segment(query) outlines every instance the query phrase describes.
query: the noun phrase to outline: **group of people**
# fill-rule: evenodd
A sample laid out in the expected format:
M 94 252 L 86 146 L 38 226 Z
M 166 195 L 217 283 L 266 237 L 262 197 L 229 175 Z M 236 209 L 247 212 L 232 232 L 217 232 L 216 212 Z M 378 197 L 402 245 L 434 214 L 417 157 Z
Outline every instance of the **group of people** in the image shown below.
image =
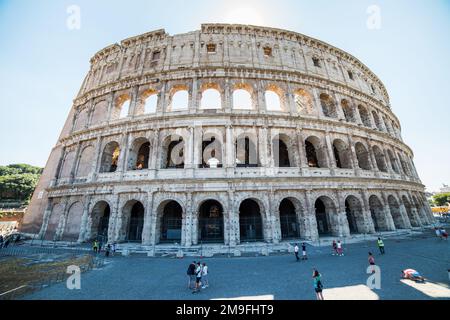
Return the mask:
M 104 249 L 105 253 L 105 256 L 108 257 L 111 253 L 114 257 L 116 250 L 116 244 L 115 242 L 111 244 L 108 243 Z M 102 243 L 96 240 L 94 240 L 93 245 L 92 244 L 94 253 L 101 253 L 102 247 Z
M 447 240 L 448 238 L 448 234 L 444 228 L 442 228 L 436 227 L 435 230 L 436 236 L 441 239 Z
M 208 274 L 208 266 L 204 263 L 193 261 L 189 266 L 187 271 L 188 281 L 188 289 L 194 290 L 191 293 L 198 293 L 202 289 L 209 287 Z
M 302 246 L 302 256 L 301 260 L 307 260 L 306 245 L 305 243 L 302 243 L 301 248 Z M 299 255 L 299 247 L 297 243 L 296 243 L 294 247 L 294 251 L 296 258 L 297 262 L 298 261 L 300 260 Z
M 337 241 L 333 240 L 332 245 L 332 255 L 343 256 L 344 256 L 342 244 L 340 240 Z

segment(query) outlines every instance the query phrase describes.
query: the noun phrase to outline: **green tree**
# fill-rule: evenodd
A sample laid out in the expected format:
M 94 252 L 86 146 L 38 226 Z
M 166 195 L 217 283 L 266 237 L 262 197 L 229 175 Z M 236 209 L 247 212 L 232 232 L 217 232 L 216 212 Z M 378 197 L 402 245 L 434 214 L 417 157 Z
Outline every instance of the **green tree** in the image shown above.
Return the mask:
M 444 193 L 442 194 L 438 194 L 433 196 L 433 201 L 436 206 L 446 206 L 449 202 L 450 204 L 450 193 Z
M 0 166 L 0 200 L 10 200 L 28 203 L 36 186 L 43 169 L 41 168 L 25 164 L 12 164 L 14 165 Z

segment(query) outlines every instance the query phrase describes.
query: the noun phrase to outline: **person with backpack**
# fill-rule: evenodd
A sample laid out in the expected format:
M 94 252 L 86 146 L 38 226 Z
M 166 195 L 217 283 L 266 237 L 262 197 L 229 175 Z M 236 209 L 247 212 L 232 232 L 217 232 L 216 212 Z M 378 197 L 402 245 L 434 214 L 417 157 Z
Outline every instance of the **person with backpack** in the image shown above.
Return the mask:
M 195 278 L 196 276 L 195 284 L 195 288 L 193 292 L 191 293 L 197 293 L 199 292 L 201 288 L 202 272 L 202 266 L 200 262 L 198 262 L 195 271 Z
M 294 251 L 297 263 L 300 259 L 299 258 L 299 248 L 297 243 L 296 242 L 294 249 Z
M 321 280 L 321 274 L 315 269 L 313 269 L 313 275 L 314 287 L 316 295 L 317 300 L 324 300 L 322 292 L 323 290 L 323 286 Z
M 302 243 L 302 260 L 308 260 L 306 250 L 306 244 L 304 243 Z
M 188 289 L 194 289 L 195 277 L 196 262 L 194 260 L 189 266 L 187 270 L 188 282 Z
M 380 239 L 382 238 L 378 238 L 377 243 L 378 249 L 379 247 L 380 252 L 382 255 L 385 254 L 384 246 L 384 242 Z

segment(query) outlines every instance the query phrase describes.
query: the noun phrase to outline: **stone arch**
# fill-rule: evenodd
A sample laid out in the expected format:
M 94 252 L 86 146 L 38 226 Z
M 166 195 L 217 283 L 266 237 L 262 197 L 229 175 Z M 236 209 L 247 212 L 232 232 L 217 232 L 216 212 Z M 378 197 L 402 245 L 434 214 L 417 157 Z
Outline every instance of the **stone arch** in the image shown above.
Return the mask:
M 95 151 L 93 146 L 91 145 L 87 145 L 82 151 L 79 160 L 75 176 L 78 177 L 86 177 L 90 174 L 92 170 L 92 166 L 95 159 Z
M 341 105 L 346 121 L 351 123 L 355 123 L 356 121 L 356 119 L 353 108 L 350 102 L 346 99 L 342 99 L 341 101 Z
M 185 211 L 182 203 L 179 200 L 167 199 L 160 202 L 157 208 L 156 236 L 156 243 L 172 243 L 174 242 L 181 243 L 183 239 L 183 235 L 185 232 L 184 220 L 185 218 Z
M 149 168 L 150 150 L 151 145 L 148 139 L 144 137 L 139 137 L 133 141 L 129 154 L 128 159 L 128 167 L 127 165 L 128 170 L 141 170 Z
M 170 92 L 168 110 L 169 112 L 172 111 L 187 110 L 189 107 L 189 90 L 187 86 L 185 85 L 176 85 L 171 88 Z
M 386 216 L 387 214 L 384 209 L 383 205 L 378 196 L 374 195 L 373 195 L 369 197 L 369 204 L 371 215 L 371 216 L 374 226 L 376 232 L 384 231 L 388 231 L 389 230 L 387 222 L 387 218 Z
M 108 105 L 107 101 L 106 100 L 102 100 L 97 102 L 94 106 L 93 113 L 91 120 L 91 125 L 96 125 L 101 123 L 107 121 Z
M 236 165 L 238 167 L 258 167 L 260 164 L 258 152 L 258 147 L 256 135 L 249 133 L 243 133 L 238 136 L 235 143 Z
M 239 227 L 240 241 L 243 242 L 264 241 L 264 228 L 263 217 L 264 215 L 262 211 L 264 210 L 262 205 L 260 201 L 255 198 L 247 198 L 240 203 L 239 208 Z
M 315 216 L 319 237 L 324 236 L 331 236 L 329 235 L 339 236 L 339 225 L 337 217 L 337 208 L 334 202 L 330 197 L 326 196 L 321 196 L 316 199 L 315 204 Z
M 297 111 L 301 114 L 307 114 L 309 115 L 314 113 L 314 108 L 313 99 L 310 93 L 307 91 L 303 89 L 297 89 L 294 93 L 294 97 L 297 108 Z
M 412 202 L 417 211 L 422 224 L 429 225 L 429 222 L 423 207 L 420 203 L 415 195 L 413 195 L 412 198 Z
M 117 170 L 118 164 L 118 160 L 121 152 L 119 144 L 115 141 L 112 141 L 107 144 L 104 147 L 101 159 L 100 170 L 101 173 L 111 172 L 115 172 Z
M 77 201 L 70 205 L 65 219 L 64 230 L 63 234 L 62 239 L 68 241 L 77 241 L 79 237 L 80 233 L 80 229 L 83 212 L 83 202 Z
M 247 87 L 239 87 L 234 90 L 232 100 L 233 98 L 233 109 L 240 110 L 251 110 L 255 109 L 252 97 L 251 91 L 248 90 Z
M 387 152 L 391 165 L 393 171 L 398 174 L 400 173 L 399 169 L 398 162 L 393 153 L 390 149 L 387 149 Z
M 110 119 L 113 120 L 125 118 L 129 116 L 129 111 L 131 100 L 131 96 L 126 93 L 119 96 L 115 99 L 114 107 L 113 107 Z
M 163 138 L 161 157 L 161 169 L 179 169 L 184 168 L 185 162 L 185 142 L 182 136 L 175 134 L 169 134 L 164 140 Z
M 366 147 L 361 142 L 357 142 L 355 145 L 355 150 L 359 168 L 363 169 L 364 170 L 370 170 L 372 169 L 370 163 L 370 155 Z
M 303 211 L 299 200 L 291 197 L 287 197 L 282 199 L 278 205 L 279 221 L 280 221 L 281 237 L 282 240 L 295 239 L 301 238 L 301 236 L 305 234 L 306 228 L 305 224 L 302 218 L 303 216 Z
M 392 195 L 388 195 L 388 203 L 393 221 L 396 228 L 397 229 L 406 229 L 406 226 L 402 216 L 399 203 L 396 198 Z
M 91 240 L 98 239 L 105 243 L 108 241 L 109 235 L 108 233 L 109 229 L 109 225 L 111 216 L 111 207 L 108 201 L 102 200 L 96 202 L 92 209 L 90 214 L 89 233 L 87 240 Z
M 375 158 L 378 169 L 383 172 L 388 172 L 385 156 L 384 152 L 377 146 L 373 146 L 373 148 L 372 148 Z
M 224 151 L 223 138 L 221 133 L 216 131 L 208 131 L 203 134 L 202 138 L 201 161 L 201 166 L 205 168 L 215 168 L 223 166 L 223 157 Z
M 309 136 L 305 141 L 305 149 L 306 159 L 309 167 L 324 168 L 328 167 L 327 155 L 326 148 L 318 137 L 314 136 Z
M 345 206 L 346 216 L 349 228 L 350 233 L 353 234 L 365 233 L 368 229 L 365 222 L 363 206 L 359 198 L 353 195 L 349 195 L 345 200 Z
M 220 88 L 218 84 L 213 83 L 209 83 L 202 86 L 200 104 L 200 109 L 222 109 L 222 97 Z
M 320 101 L 323 113 L 325 117 L 334 118 L 338 118 L 338 115 L 335 101 L 334 100 L 329 94 L 323 93 L 321 94 L 320 95 Z
M 295 157 L 295 148 L 291 138 L 286 134 L 281 133 L 276 135 L 272 138 L 272 155 L 275 167 L 296 167 L 297 165 Z
M 74 132 L 82 130 L 87 126 L 89 118 L 89 109 L 86 107 L 84 108 L 78 112 L 75 122 L 73 130 Z
M 66 179 L 71 177 L 71 171 L 74 165 L 76 158 L 75 160 L 76 152 L 73 150 L 69 150 L 66 154 L 64 158 L 59 177 L 61 179 Z
M 402 201 L 404 206 L 406 210 L 407 215 L 410 221 L 411 226 L 414 227 L 420 227 L 420 221 L 417 220 L 415 214 L 414 216 L 413 208 L 408 198 L 404 194 L 402 197 Z
M 383 129 L 380 118 L 379 117 L 377 112 L 373 110 L 372 113 L 373 119 L 374 117 L 375 125 L 379 131 L 383 131 Z
M 340 139 L 335 139 L 333 142 L 333 152 L 335 159 L 337 168 L 349 169 L 353 169 L 352 160 L 352 152 L 350 147 Z
M 136 107 L 136 111 L 135 114 L 138 115 L 149 114 L 153 114 L 157 112 L 157 110 L 159 99 L 159 93 L 157 90 L 153 89 L 147 89 L 141 93 Z
M 52 207 L 51 213 L 49 218 L 44 236 L 45 241 L 46 240 L 57 240 L 56 238 L 58 229 L 58 225 L 59 226 L 64 214 L 64 206 L 63 204 L 58 202 L 53 204 Z
M 370 117 L 367 108 L 362 105 L 358 105 L 358 111 L 362 122 L 364 126 L 370 128 L 372 127 Z
M 224 243 L 224 209 L 220 201 L 213 199 L 208 199 L 201 202 L 198 208 L 198 224 L 199 228 L 198 233 L 198 240 L 203 243 L 207 242 L 212 243 Z
M 285 94 L 284 92 L 279 86 L 275 85 L 268 85 L 264 93 L 266 108 L 267 111 L 275 111 L 284 112 L 288 111 L 286 107 Z
M 144 222 L 145 212 L 145 208 L 141 201 L 135 200 L 128 200 L 122 208 L 122 223 L 120 233 L 120 238 L 126 241 L 131 242 L 142 242 L 142 237 Z

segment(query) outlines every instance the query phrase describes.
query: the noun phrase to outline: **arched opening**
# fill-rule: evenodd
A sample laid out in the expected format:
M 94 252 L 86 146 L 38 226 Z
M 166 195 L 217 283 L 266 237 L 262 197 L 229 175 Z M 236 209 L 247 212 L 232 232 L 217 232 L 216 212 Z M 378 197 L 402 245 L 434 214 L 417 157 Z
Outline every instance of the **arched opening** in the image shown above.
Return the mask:
M 375 111 L 372 111 L 372 115 L 374 119 L 375 123 L 376 126 L 379 131 L 383 131 L 383 129 L 380 119 L 378 115 Z
M 255 200 L 247 199 L 240 204 L 239 211 L 240 238 L 241 242 L 248 241 L 246 242 L 255 241 L 259 241 L 263 240 L 263 226 L 260 208 L 259 204 Z
M 360 200 L 354 196 L 348 196 L 345 202 L 345 207 L 347 220 L 350 232 L 352 234 L 364 233 L 367 229 L 365 225 L 363 209 Z
M 59 178 L 63 179 L 66 178 L 70 178 L 71 176 L 71 172 L 73 164 L 74 166 L 75 158 L 76 154 L 75 151 L 69 151 L 65 156 L 63 162 L 62 167 L 60 171 Z
M 156 92 L 154 92 L 147 96 L 144 101 L 144 114 L 149 114 L 156 113 L 157 109 L 158 100 L 158 96 Z
M 129 154 L 128 165 L 128 170 L 139 170 L 148 169 L 149 167 L 150 146 L 150 142 L 145 138 L 138 138 L 133 142 L 132 147 Z
M 336 163 L 336 167 L 346 169 L 352 169 L 351 150 L 341 139 L 336 139 L 333 143 L 333 150 Z
M 162 205 L 163 206 L 160 227 L 160 243 L 175 242 L 180 242 L 182 238 L 182 222 L 183 210 L 181 206 L 178 202 L 172 200 L 167 202 Z
M 355 145 L 355 150 L 359 168 L 363 169 L 364 170 L 371 170 L 370 160 L 370 156 L 369 153 L 366 148 L 362 143 L 358 142 Z
M 53 204 L 53 205 L 49 220 L 48 221 L 44 237 L 45 240 L 57 240 L 56 237 L 56 232 L 58 228 L 61 219 L 64 213 L 64 209 L 63 205 L 59 203 L 58 203 Z
M 336 235 L 336 230 L 333 224 L 333 219 L 332 215 L 336 212 L 334 204 L 333 205 L 332 200 L 326 197 L 321 197 L 315 201 L 315 214 L 319 236 L 327 236 Z
M 111 116 L 112 120 L 125 118 L 129 116 L 129 110 L 131 99 L 131 97 L 127 94 L 126 94 L 119 96 L 116 100 L 115 107 Z
M 360 116 L 362 122 L 364 126 L 370 128 L 372 127 L 371 122 L 368 111 L 367 110 L 364 106 L 360 105 L 359 104 L 358 109 Z
M 291 161 L 290 153 L 287 144 L 282 140 L 287 140 L 287 138 L 283 139 L 281 138 L 283 137 L 277 136 L 279 137 L 273 139 L 272 144 L 272 153 L 275 167 L 290 167 L 294 165 L 293 161 Z
M 314 113 L 313 100 L 311 96 L 306 90 L 300 89 L 295 92 L 294 97 L 298 112 L 302 114 L 312 114 Z
M 402 196 L 402 201 L 406 210 L 408 218 L 409 218 L 411 226 L 414 227 L 420 227 L 420 222 L 418 221 L 417 220 L 412 210 L 412 207 L 410 202 L 406 196 Z
M 189 105 L 189 93 L 187 90 L 183 89 L 179 89 L 179 90 L 174 92 L 171 99 L 171 103 L 169 109 L 169 111 L 187 110 Z
M 411 173 L 407 164 L 404 160 L 402 156 L 399 154 L 398 156 L 400 160 L 401 166 L 404 174 L 408 176 L 412 175 L 411 174 Z
M 162 151 L 163 149 L 162 156 L 162 169 L 179 169 L 184 168 L 185 161 L 184 154 L 184 145 L 185 147 L 184 141 L 182 137 L 177 135 L 171 135 L 164 140 Z
M 397 159 L 396 159 L 391 151 L 392 150 L 387 150 L 388 155 L 390 160 L 391 166 L 393 171 L 398 174 L 400 173 L 397 161 Z
M 204 91 L 203 90 L 202 95 L 200 107 L 202 109 L 221 109 L 222 107 L 221 95 L 219 91 L 215 89 L 208 89 Z
M 219 168 L 223 166 L 222 161 L 222 145 L 220 141 L 214 135 L 210 134 L 203 135 L 202 148 L 202 168 Z
M 114 172 L 117 170 L 119 155 L 120 157 L 120 150 L 119 145 L 118 143 L 113 141 L 113 142 L 108 143 L 105 147 L 102 156 L 100 171 L 101 173 L 110 172 Z
M 282 111 L 281 99 L 280 98 L 279 94 L 276 92 L 271 90 L 267 90 L 265 93 L 266 109 L 266 110 L 271 111 Z
M 222 205 L 218 201 L 214 200 L 207 200 L 201 204 L 199 211 L 199 239 L 201 242 L 218 243 L 222 243 L 224 240 L 224 230 L 223 209 Z
M 145 211 L 144 207 L 141 202 L 137 201 L 131 207 L 127 236 L 126 240 L 132 242 L 142 242 L 142 234 L 144 222 L 144 215 Z
M 390 210 L 396 229 L 406 229 L 400 210 L 400 207 L 396 199 L 395 199 L 392 195 L 388 197 L 388 202 Z
M 347 122 L 351 122 L 352 123 L 356 122 L 356 121 L 353 109 L 349 101 L 345 99 L 344 98 L 341 102 L 341 106 L 345 117 Z
M 108 242 L 108 231 L 110 215 L 111 211 L 110 212 L 110 207 L 108 203 L 104 201 L 99 201 L 101 202 L 96 203 L 92 211 L 91 216 L 92 222 L 91 220 L 90 240 L 98 239 L 104 243 Z
M 384 172 L 388 172 L 384 154 L 378 146 L 374 146 L 373 149 L 377 166 L 380 171 Z
M 325 148 L 323 148 L 319 138 L 312 136 L 305 139 L 305 150 L 307 162 L 309 167 L 322 168 L 328 168 L 326 152 Z
M 77 168 L 76 177 L 87 177 L 91 172 L 92 164 L 94 160 L 94 156 L 95 152 L 94 147 L 90 146 L 84 148 L 81 154 L 79 162 Z
M 336 107 L 336 105 L 334 101 L 330 95 L 322 93 L 320 96 L 321 108 L 322 106 L 323 113 L 325 117 L 334 118 L 338 118 Z
M 384 231 L 388 231 L 388 229 L 386 221 L 386 214 L 385 212 L 382 204 L 378 197 L 374 195 L 372 195 L 369 199 L 369 204 L 371 215 L 375 231 L 377 232 Z
M 281 236 L 283 240 L 300 238 L 300 227 L 298 219 L 296 212 L 296 208 L 291 200 L 286 198 L 282 200 L 279 207 L 280 221 L 281 232 Z
M 249 135 L 241 135 L 236 141 L 236 167 L 258 167 L 258 156 L 256 144 L 254 139 Z
M 74 202 L 70 207 L 67 214 L 66 221 L 63 234 L 62 239 L 68 241 L 77 241 L 79 237 L 80 233 L 80 228 L 81 220 L 83 213 L 83 204 L 80 202 Z
M 253 106 L 252 97 L 250 92 L 244 89 L 238 89 L 233 92 L 233 109 L 252 110 Z

